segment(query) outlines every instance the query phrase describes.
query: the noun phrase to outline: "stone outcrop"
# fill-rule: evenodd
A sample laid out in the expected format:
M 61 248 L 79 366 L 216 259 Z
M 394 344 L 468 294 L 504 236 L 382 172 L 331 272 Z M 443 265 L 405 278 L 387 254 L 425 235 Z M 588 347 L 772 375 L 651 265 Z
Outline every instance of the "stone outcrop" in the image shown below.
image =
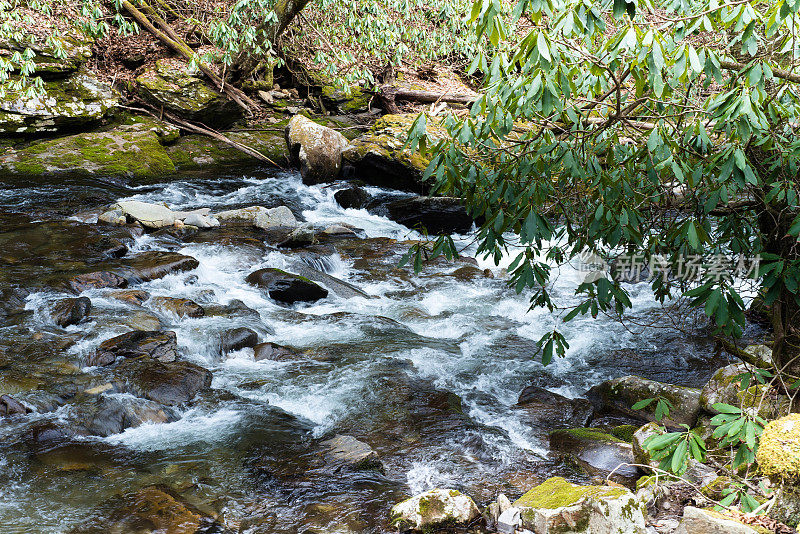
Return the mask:
M 13 135 L 46 134 L 77 128 L 99 121 L 118 105 L 118 96 L 109 86 L 85 74 L 76 74 L 64 80 L 44 81 L 44 94 L 34 95 L 10 94 L 0 102 L 0 134 Z
M 287 147 L 291 158 L 294 163 L 299 164 L 303 182 L 307 184 L 314 184 L 332 181 L 339 177 L 342 167 L 342 152 L 348 145 L 347 139 L 340 133 L 330 128 L 321 125 L 302 115 L 295 115 L 290 121 L 285 130 Z
M 200 73 L 191 71 L 185 62 L 175 59 L 162 59 L 157 61 L 154 67 L 147 70 L 136 78 L 140 94 L 155 105 L 188 120 L 200 122 L 209 126 L 223 128 L 231 124 L 243 116 L 242 109 L 225 95 L 208 86 Z
M 390 512 L 390 523 L 401 530 L 427 531 L 440 526 L 448 526 L 463 525 L 468 523 L 479 516 L 480 512 L 471 498 L 456 490 L 450 489 L 433 489 L 406 500 L 394 506 Z

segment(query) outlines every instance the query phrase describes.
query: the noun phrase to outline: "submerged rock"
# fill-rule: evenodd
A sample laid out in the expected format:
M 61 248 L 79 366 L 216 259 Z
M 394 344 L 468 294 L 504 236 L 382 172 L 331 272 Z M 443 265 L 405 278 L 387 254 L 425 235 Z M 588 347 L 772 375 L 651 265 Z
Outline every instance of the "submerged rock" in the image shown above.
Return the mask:
M 425 197 L 420 196 L 391 202 L 386 207 L 388 211 L 388 217 L 392 220 L 413 229 L 424 228 L 428 233 L 433 234 L 467 233 L 473 225 L 473 220 L 467 213 L 460 199 L 449 197 Z
M 55 323 L 61 327 L 65 327 L 78 324 L 86 318 L 91 310 L 92 306 L 91 300 L 87 297 L 79 297 L 60 300 L 54 306 L 51 315 Z
M 115 366 L 113 371 L 116 378 L 114 383 L 119 390 L 169 406 L 181 405 L 190 401 L 202 390 L 211 386 L 212 373 L 206 369 L 190 362 L 180 361 L 165 363 L 152 359 L 126 359 Z
M 326 455 L 331 463 L 345 466 L 355 469 L 375 469 L 382 470 L 383 466 L 379 459 L 378 454 L 367 444 L 349 435 L 338 435 L 333 438 L 322 442 L 321 444 L 326 450 Z
M 465 525 L 480 516 L 480 511 L 470 497 L 452 489 L 433 489 L 406 500 L 394 506 L 390 512 L 390 521 L 391 525 L 401 530 L 410 530 L 425 531 L 443 526 L 450 526 Z
M 306 265 L 300 261 L 292 265 L 292 269 L 302 276 L 325 286 L 336 295 L 342 298 L 351 298 L 355 297 L 368 298 L 372 298 L 371 296 L 354 285 L 322 272 Z
M 690 388 L 650 380 L 635 376 L 626 376 L 604 382 L 590 389 L 586 397 L 592 402 L 597 410 L 606 413 L 619 413 L 637 419 L 648 421 L 655 420 L 654 413 L 656 406 L 655 401 L 642 410 L 633 410 L 632 406 L 639 401 L 650 398 L 663 397 L 672 404 L 669 417 L 664 419 L 662 423 L 672 427 L 677 427 L 682 424 L 692 426 L 696 423 L 700 409 L 700 390 L 696 388 Z
M 638 477 L 639 473 L 637 468 L 626 464 L 633 464 L 632 446 L 611 435 L 592 428 L 575 428 L 554 431 L 550 433 L 549 438 L 550 447 L 554 452 L 562 457 L 566 456 L 575 461 L 586 471 L 590 474 L 604 477 L 613 472 L 612 479 L 618 482 L 632 484 Z
M 211 518 L 185 502 L 181 498 L 165 487 L 149 486 L 134 493 L 113 500 L 101 506 L 94 518 L 72 530 L 70 534 L 147 533 L 182 534 L 221 534 L 226 531 Z
M 236 103 L 223 94 L 208 86 L 196 71 L 191 71 L 185 62 L 174 59 L 161 59 L 156 62 L 155 66 L 137 77 L 140 93 L 154 104 L 187 119 L 200 122 L 213 127 L 226 127 L 242 117 L 244 112 Z
M 287 145 L 290 156 L 295 163 L 299 163 L 303 182 L 307 184 L 314 184 L 333 181 L 340 175 L 342 167 L 342 152 L 348 145 L 348 140 L 340 133 L 330 128 L 321 125 L 302 115 L 295 115 L 290 121 L 285 131 Z
M 312 302 L 327 297 L 328 291 L 304 277 L 273 268 L 265 268 L 254 272 L 247 276 L 246 281 L 251 284 L 266 290 L 271 298 L 278 301 L 287 303 L 302 302 Z
M 30 96 L 10 93 L 0 103 L 0 133 L 20 135 L 49 133 L 81 126 L 100 120 L 118 104 L 118 96 L 110 87 L 96 79 L 84 74 L 76 74 L 65 80 L 44 81 L 44 95 Z
M 177 357 L 177 337 L 175 332 L 145 331 L 135 330 L 107 340 L 101 343 L 94 353 L 87 361 L 88 365 L 97 366 L 107 366 L 116 362 L 118 358 L 139 358 L 148 357 L 163 362 L 173 362 Z
M 634 494 L 625 488 L 606 486 L 582 486 L 570 483 L 562 478 L 554 477 L 534 488 L 512 504 L 520 511 L 521 526 L 540 534 L 568 533 L 573 534 L 645 534 L 646 506 Z

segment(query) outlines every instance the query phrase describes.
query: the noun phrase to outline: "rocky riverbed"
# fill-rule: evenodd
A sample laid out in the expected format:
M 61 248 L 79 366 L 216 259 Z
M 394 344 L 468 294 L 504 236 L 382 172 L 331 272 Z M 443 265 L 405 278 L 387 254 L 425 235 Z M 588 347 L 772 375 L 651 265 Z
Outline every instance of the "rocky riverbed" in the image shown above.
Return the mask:
M 464 257 L 453 263 L 434 261 L 417 276 L 397 263 L 417 233 L 389 218 L 388 206 L 412 195 L 365 186 L 358 195 L 370 209 L 339 206 L 351 184 L 305 186 L 297 173 L 261 169 L 184 177 L 143 186 L 73 180 L 11 185 L 2 191 L 0 389 L 3 396 L 0 519 L 6 532 L 125 532 L 180 523 L 195 525 L 186 532 L 380 532 L 390 529 L 390 508 L 409 496 L 437 487 L 451 488 L 471 497 L 482 510 L 502 493 L 515 499 L 553 475 L 584 483 L 602 480 L 610 460 L 631 457 L 627 415 L 577 398 L 607 379 L 631 374 L 700 388 L 722 364 L 701 330 L 692 338 L 668 329 L 628 330 L 608 320 L 579 320 L 567 326 L 570 355 L 543 368 L 535 356 L 535 343 L 556 318 L 542 311 L 528 312 L 527 298 L 508 289 L 503 266 L 472 257 L 466 237 Z M 600 449 L 576 448 L 586 434 L 554 438 L 550 430 L 590 426 L 613 439 Z M 631 286 L 637 317 L 652 315 L 647 284 Z M 559 276 L 559 298 L 568 302 L 577 271 Z

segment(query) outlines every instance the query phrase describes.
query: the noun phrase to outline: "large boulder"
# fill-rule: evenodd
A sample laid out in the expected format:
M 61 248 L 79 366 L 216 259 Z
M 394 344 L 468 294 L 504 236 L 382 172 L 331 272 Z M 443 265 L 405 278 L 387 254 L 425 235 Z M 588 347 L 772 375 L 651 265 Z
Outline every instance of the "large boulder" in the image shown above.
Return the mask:
M 794 528 L 800 524 L 800 414 L 794 413 L 768 423 L 762 432 L 756 457 L 760 471 L 779 487 L 775 504 L 771 511 L 771 516 L 780 521 Z
M 587 425 L 593 413 L 593 406 L 586 399 L 570 399 L 535 385 L 531 385 L 525 388 L 520 394 L 515 409 L 526 412 L 525 421 L 539 428 L 550 429 L 583 427 Z
M 532 489 L 513 503 L 512 507 L 519 510 L 522 526 L 539 534 L 645 534 L 646 505 L 627 489 L 619 487 L 603 486 L 584 486 L 573 484 L 560 477 L 554 477 Z
M 45 134 L 80 127 L 100 120 L 118 105 L 118 96 L 109 86 L 85 74 L 77 74 L 63 80 L 44 81 L 44 94 L 39 95 L 9 94 L 0 102 L 0 134 L 16 135 Z
M 706 412 L 712 414 L 719 413 L 712 406 L 717 403 L 723 403 L 738 407 L 760 407 L 759 415 L 766 419 L 773 419 L 788 411 L 788 397 L 779 395 L 777 391 L 768 384 L 760 384 L 751 379 L 749 387 L 745 390 L 741 389 L 742 375 L 749 372 L 746 364 L 731 364 L 716 371 L 702 389 L 699 400 L 701 408 Z
M 289 153 L 294 163 L 299 164 L 303 181 L 307 184 L 314 184 L 332 181 L 339 177 L 342 167 L 342 152 L 348 145 L 347 139 L 340 133 L 332 129 L 321 125 L 302 115 L 295 115 L 290 121 L 285 130 L 286 140 Z
M 174 406 L 187 403 L 193 399 L 197 393 L 211 385 L 212 373 L 206 369 L 190 362 L 182 361 L 163 363 L 153 359 L 127 359 L 117 364 L 113 370 L 115 378 L 114 384 L 119 390 L 169 406 Z
M 429 531 L 438 527 L 464 525 L 469 523 L 480 515 L 480 511 L 470 497 L 452 489 L 433 489 L 410 498 L 394 506 L 390 512 L 390 521 L 391 525 L 401 530 Z
M 334 198 L 340 206 L 346 209 L 360 209 L 366 207 L 368 203 L 371 199 L 371 195 L 363 188 L 356 185 L 352 185 L 334 193 Z
M 157 128 L 143 123 L 122 125 L 112 129 L 41 140 L 20 148 L 9 148 L 0 153 L 0 169 L 6 172 L 19 175 L 38 176 L 54 173 L 66 173 L 84 176 L 151 178 L 174 174 L 175 166 L 165 150 Z M 0 110 L 0 124 L 3 120 L 3 112 Z
M 633 410 L 632 406 L 638 402 L 650 398 L 663 397 L 672 404 L 669 416 L 661 422 L 669 427 L 677 427 L 682 424 L 693 426 L 697 420 L 700 409 L 700 390 L 646 379 L 636 376 L 626 376 L 607 381 L 591 388 L 587 394 L 587 398 L 593 403 L 598 411 L 606 413 L 617 413 L 645 421 L 655 421 L 655 414 L 656 402 L 652 402 L 646 407 L 640 410 Z
M 191 71 L 186 63 L 177 59 L 162 59 L 157 61 L 154 67 L 147 70 L 136 78 L 140 93 L 154 104 L 187 119 L 215 127 L 226 127 L 242 117 L 243 113 L 239 106 L 225 95 L 208 86 L 200 76 L 198 71 Z
M 393 201 L 386 205 L 389 219 L 413 229 L 423 229 L 432 234 L 468 233 L 473 224 L 473 220 L 467 213 L 460 199 L 451 197 L 430 197 L 419 196 Z
M 418 114 L 384 115 L 364 134 L 353 141 L 342 154 L 346 165 L 352 168 L 353 174 L 368 183 L 379 186 L 410 191 L 425 195 L 430 192 L 430 183 L 423 182 L 423 174 L 430 161 L 430 155 L 404 149 L 412 125 Z M 435 140 L 444 138 L 446 132 L 429 118 L 426 132 Z
M 575 462 L 589 474 L 605 477 L 612 473 L 611 478 L 617 482 L 632 484 L 638 477 L 639 473 L 638 468 L 631 466 L 634 460 L 631 444 L 625 442 L 614 436 L 592 428 L 559 429 L 550 433 L 549 438 L 550 448 L 555 454 L 569 459 Z
M 148 357 L 163 362 L 174 362 L 177 356 L 177 337 L 174 331 L 145 331 L 135 330 L 106 340 L 100 344 L 93 355 L 89 358 L 87 364 L 95 366 L 108 366 L 116 362 L 118 358 L 139 358 Z
M 266 290 L 271 298 L 278 301 L 287 303 L 302 302 L 312 302 L 327 297 L 328 291 L 305 277 L 290 273 L 274 268 L 265 268 L 252 273 L 246 277 L 246 282 Z

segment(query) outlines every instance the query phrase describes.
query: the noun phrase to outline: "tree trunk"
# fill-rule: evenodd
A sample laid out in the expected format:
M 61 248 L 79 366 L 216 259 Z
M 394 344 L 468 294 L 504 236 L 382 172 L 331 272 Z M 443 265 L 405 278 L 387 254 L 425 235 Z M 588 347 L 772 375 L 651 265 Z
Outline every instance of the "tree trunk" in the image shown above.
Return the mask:
M 262 24 L 257 30 L 257 35 L 264 35 L 274 46 L 281 35 L 291 23 L 298 14 L 302 11 L 311 0 L 277 0 L 273 9 L 277 17 L 277 21 L 272 21 Z M 248 50 L 241 50 L 232 67 L 238 79 L 242 79 L 246 77 L 255 70 L 262 58 L 255 56 Z

